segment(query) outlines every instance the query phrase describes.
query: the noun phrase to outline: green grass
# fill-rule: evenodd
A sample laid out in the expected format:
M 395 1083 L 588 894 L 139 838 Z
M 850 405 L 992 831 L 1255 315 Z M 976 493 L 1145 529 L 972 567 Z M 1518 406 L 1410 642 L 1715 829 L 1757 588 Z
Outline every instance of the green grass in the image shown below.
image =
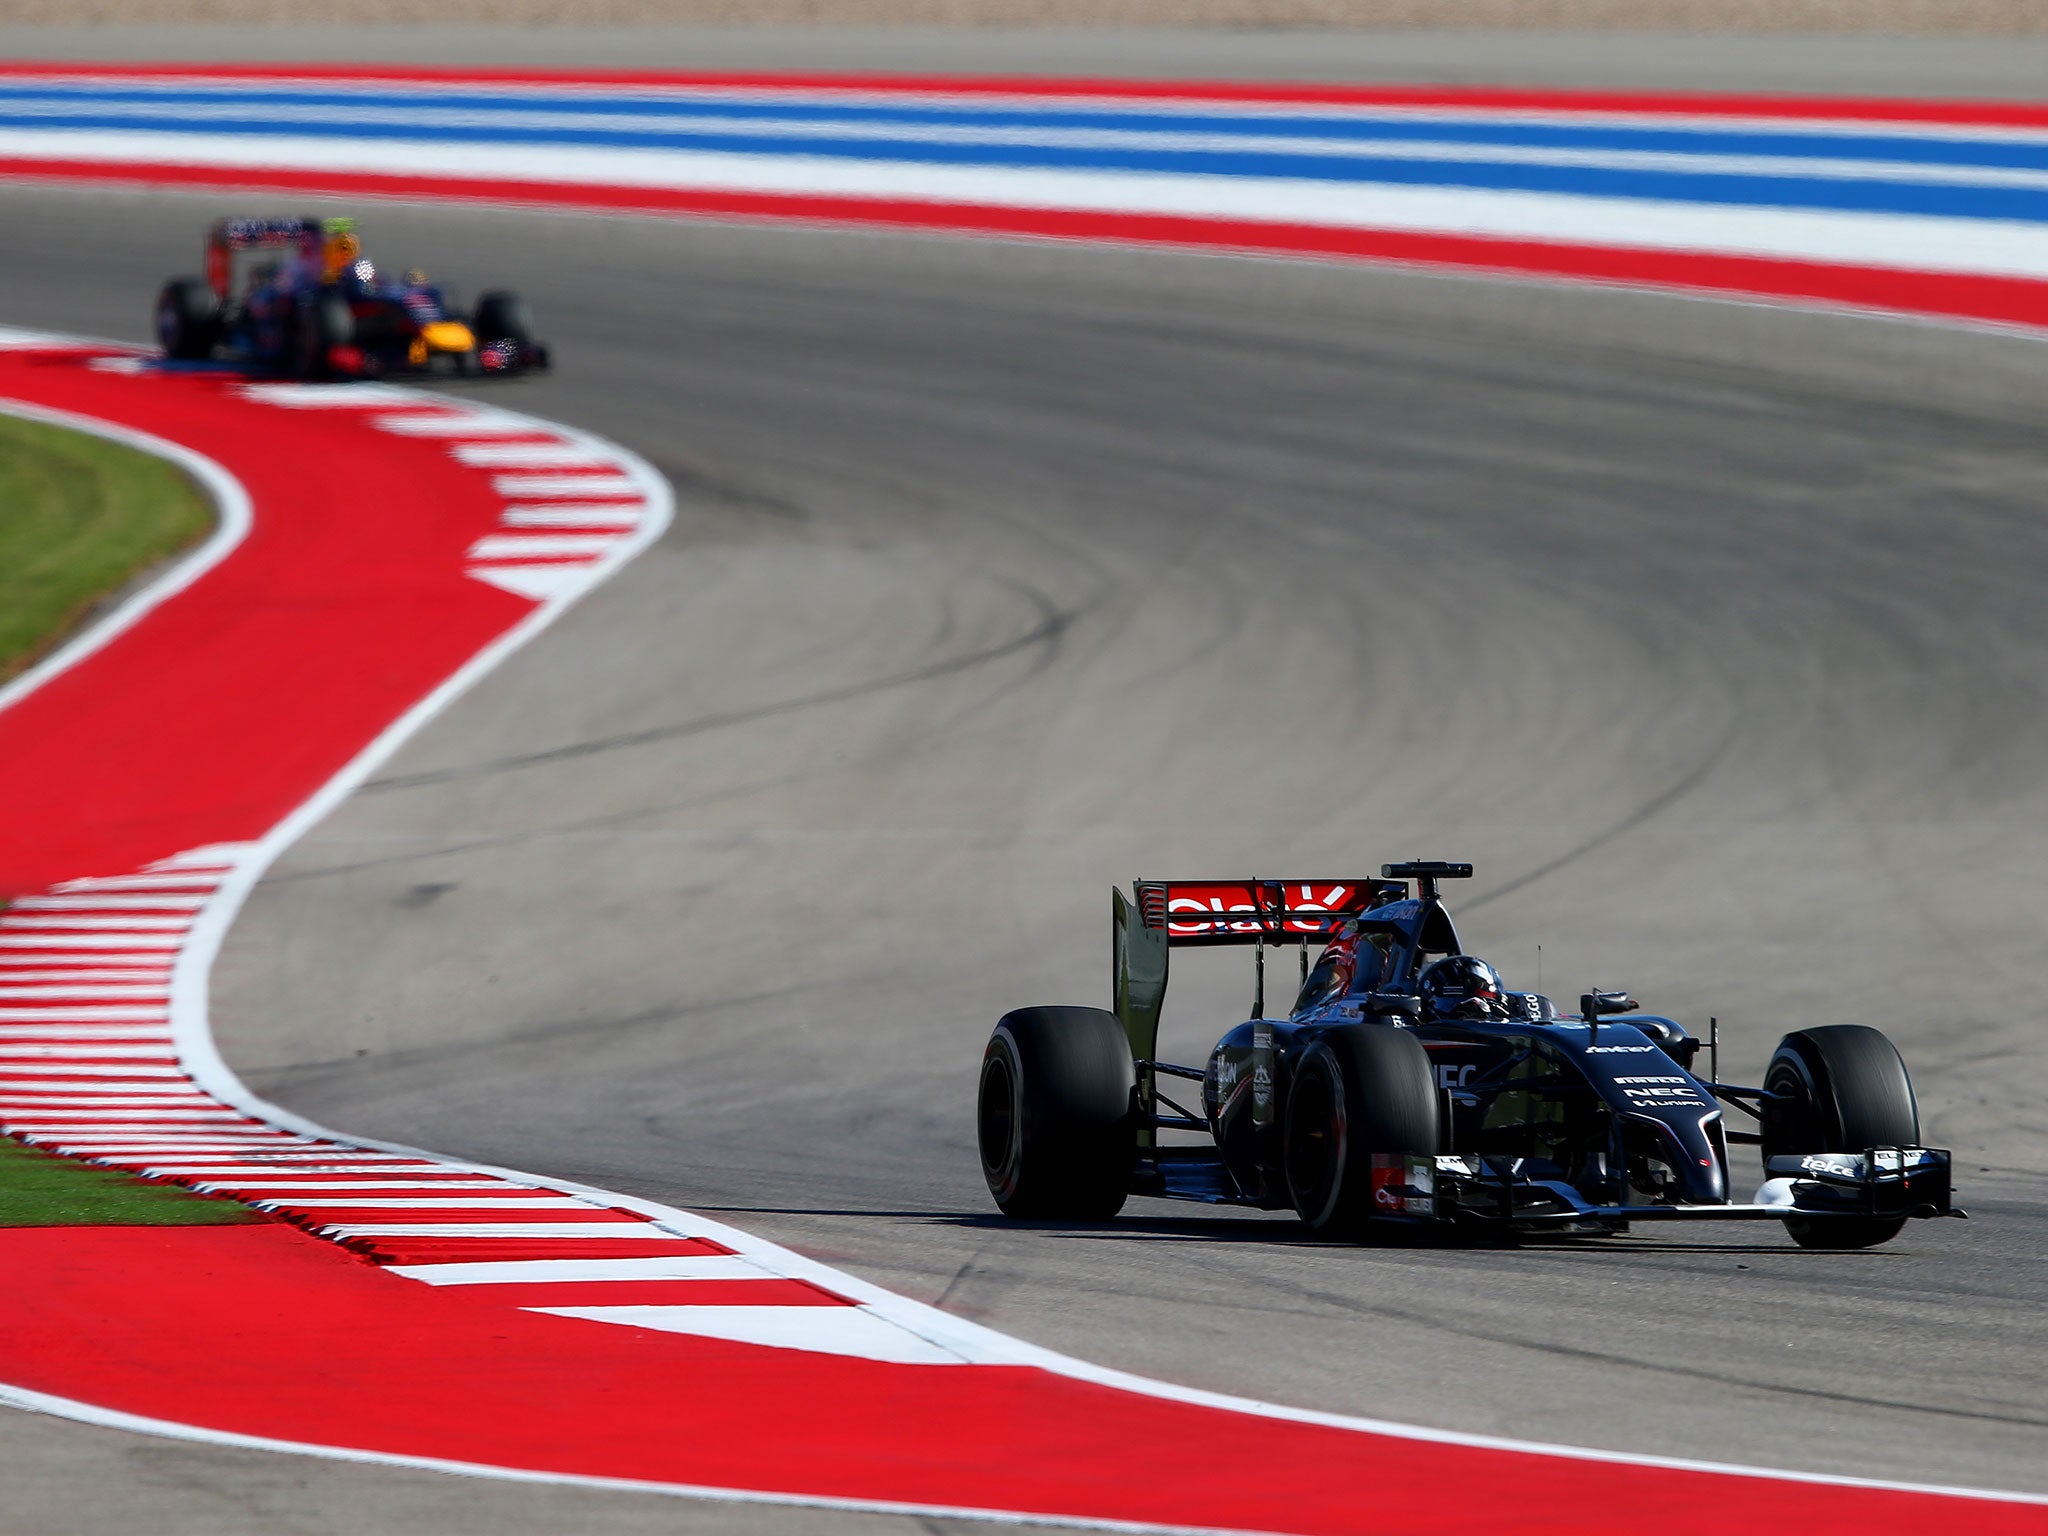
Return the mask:
M 80 1225 L 182 1225 L 238 1223 L 260 1219 L 251 1209 L 224 1199 L 198 1195 L 177 1186 L 149 1183 L 117 1171 L 48 1154 L 9 1137 L 0 1136 L 0 1227 Z
M 196 543 L 213 525 L 209 500 L 179 469 L 161 459 L 81 433 L 0 415 L 0 682 L 25 670 L 92 614 L 94 606 L 146 570 Z

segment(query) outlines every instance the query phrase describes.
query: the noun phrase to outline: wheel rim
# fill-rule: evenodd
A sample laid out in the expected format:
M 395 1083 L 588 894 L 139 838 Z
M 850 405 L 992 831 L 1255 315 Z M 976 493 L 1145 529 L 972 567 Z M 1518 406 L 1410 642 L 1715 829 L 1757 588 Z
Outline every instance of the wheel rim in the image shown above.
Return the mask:
M 1341 1089 L 1325 1055 L 1318 1053 L 1307 1059 L 1297 1074 L 1288 1102 L 1284 1130 L 1284 1165 L 1291 1199 L 1302 1218 L 1314 1228 L 1328 1223 L 1341 1195 L 1343 1162 L 1347 1152 L 1347 1127 Z
M 1021 1160 L 1020 1110 L 1017 1076 L 1006 1049 L 999 1043 L 992 1045 L 984 1063 L 978 1106 L 978 1135 L 981 1158 L 987 1183 L 999 1201 L 1015 1194 Z
M 1761 1149 L 1765 1159 L 1781 1155 L 1836 1150 L 1823 1143 L 1838 1139 L 1826 1136 L 1814 1086 L 1795 1066 L 1781 1058 L 1768 1073 L 1764 1086 L 1767 1092 L 1781 1096 L 1770 1108 L 1763 1127 L 1765 1142 Z

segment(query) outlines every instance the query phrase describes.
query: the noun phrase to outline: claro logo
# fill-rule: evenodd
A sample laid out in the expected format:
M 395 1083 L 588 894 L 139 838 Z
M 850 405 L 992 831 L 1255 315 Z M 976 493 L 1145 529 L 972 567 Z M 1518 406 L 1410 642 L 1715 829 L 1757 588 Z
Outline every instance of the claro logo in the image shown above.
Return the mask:
M 1650 1045 L 1635 1045 L 1620 1044 L 1616 1045 L 1592 1045 L 1587 1047 L 1587 1054 L 1647 1053 L 1658 1049 Z
M 1259 933 L 1264 925 L 1259 921 L 1228 921 L 1231 917 L 1256 914 L 1260 909 L 1251 889 L 1243 886 L 1205 887 L 1177 887 L 1165 902 L 1169 935 L 1187 937 L 1229 933 Z M 1289 911 L 1344 913 L 1358 905 L 1359 889 L 1341 884 L 1321 889 L 1304 883 L 1279 893 Z M 1276 931 L 1314 935 L 1328 930 L 1315 920 L 1294 920 L 1279 924 Z M 1217 919 L 1213 921 L 1190 921 L 1189 913 Z

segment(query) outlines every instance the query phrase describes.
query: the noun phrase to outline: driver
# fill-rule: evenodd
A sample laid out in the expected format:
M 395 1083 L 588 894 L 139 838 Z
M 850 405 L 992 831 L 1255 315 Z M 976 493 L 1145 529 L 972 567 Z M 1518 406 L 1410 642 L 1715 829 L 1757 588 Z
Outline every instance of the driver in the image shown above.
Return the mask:
M 1434 962 L 1423 972 L 1416 985 L 1424 1021 L 1475 1020 L 1505 1021 L 1509 1016 L 1506 993 L 1497 970 L 1474 955 L 1452 955 Z
M 352 221 L 330 219 L 325 226 L 325 237 L 322 244 L 322 281 L 331 284 L 339 282 L 345 273 L 356 266 L 361 256 L 361 242 L 354 232 Z

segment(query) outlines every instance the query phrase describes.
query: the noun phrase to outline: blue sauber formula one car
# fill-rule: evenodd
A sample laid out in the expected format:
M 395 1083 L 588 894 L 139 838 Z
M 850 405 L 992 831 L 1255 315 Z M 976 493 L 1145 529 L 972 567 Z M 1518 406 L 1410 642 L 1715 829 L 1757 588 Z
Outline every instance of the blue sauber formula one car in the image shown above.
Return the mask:
M 351 219 L 288 218 L 284 219 L 223 219 L 212 226 L 206 243 L 207 277 L 173 279 L 160 290 L 155 312 L 156 332 L 168 358 L 184 361 L 223 359 L 301 379 L 371 377 L 397 373 L 505 374 L 548 367 L 548 351 L 535 340 L 528 307 L 519 296 L 503 289 L 485 293 L 467 316 L 452 311 L 443 292 L 415 269 L 392 281 L 364 257 Z
M 1317 1233 L 1362 1239 L 1457 1225 L 1513 1232 L 1613 1235 L 1645 1220 L 1775 1219 L 1804 1247 L 1847 1249 L 1886 1243 L 1912 1218 L 1964 1215 L 1951 1204 L 1950 1153 L 1922 1146 L 1916 1101 L 1900 1053 L 1875 1028 L 1837 1023 L 1785 1035 L 1759 1088 L 1718 1082 L 1718 1027 L 1704 1043 L 1670 1019 L 1642 1013 L 1624 992 L 1587 992 L 1572 1016 L 1537 994 L 1505 991 L 1494 968 L 1463 950 L 1438 882 L 1471 876 L 1469 863 L 1387 864 L 1380 880 L 1136 882 L 1133 899 L 1114 892 L 1114 1008 L 1034 1007 L 1005 1014 L 984 1052 L 977 1114 L 982 1168 L 999 1208 L 1015 1218 L 1108 1219 L 1134 1194 L 1294 1211 Z M 1201 1070 L 1154 1059 L 1171 949 L 1222 944 L 1255 948 L 1254 1017 L 1227 1031 Z M 1298 945 L 1303 980 L 1290 1014 L 1269 1019 L 1264 1006 L 1265 949 Z M 1764 1176 L 1751 1198 L 1736 1200 L 1731 1145 L 1757 1146 Z M 1199 1111 L 1179 1105 L 1160 1085 L 1177 1078 L 1200 1086 Z M 1756 1129 L 1730 1129 L 1722 1106 L 1740 1111 Z

